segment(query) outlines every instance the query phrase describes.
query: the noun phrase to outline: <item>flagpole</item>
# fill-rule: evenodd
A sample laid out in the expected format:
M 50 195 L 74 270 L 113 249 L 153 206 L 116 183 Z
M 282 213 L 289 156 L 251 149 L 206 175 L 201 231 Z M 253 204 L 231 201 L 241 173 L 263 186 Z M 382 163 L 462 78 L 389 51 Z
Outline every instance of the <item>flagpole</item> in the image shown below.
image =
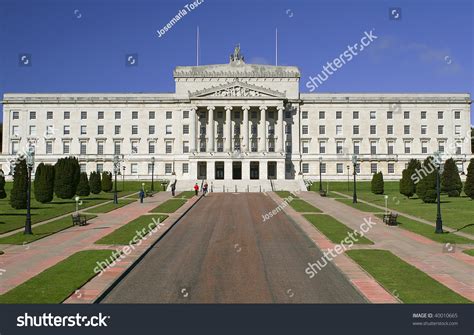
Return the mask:
M 276 27 L 275 34 L 275 64 L 277 67 L 278 63 L 278 31 Z
M 197 26 L 196 44 L 196 66 L 199 66 L 199 26 Z

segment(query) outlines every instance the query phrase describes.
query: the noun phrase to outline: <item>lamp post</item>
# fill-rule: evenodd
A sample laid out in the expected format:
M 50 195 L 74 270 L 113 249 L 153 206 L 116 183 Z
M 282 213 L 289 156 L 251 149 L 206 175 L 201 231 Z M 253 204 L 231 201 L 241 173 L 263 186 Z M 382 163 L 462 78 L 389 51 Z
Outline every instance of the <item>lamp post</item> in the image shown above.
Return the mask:
M 387 195 L 384 196 L 385 202 L 385 214 L 388 214 L 388 200 L 389 196 Z
M 114 204 L 118 204 L 117 181 L 117 174 L 119 173 L 120 169 L 120 158 L 117 154 L 116 156 L 115 154 L 113 162 L 114 166 Z
M 320 157 L 319 160 L 319 191 L 322 192 L 322 166 L 321 168 L 322 164 L 322 157 Z
M 153 157 L 151 158 L 152 170 L 152 174 L 151 187 L 151 191 L 154 192 L 154 171 L 155 161 L 155 157 Z
M 81 206 L 83 202 L 81 201 L 79 196 L 77 196 L 75 197 L 76 205 L 76 213 L 78 212 L 79 208 L 80 204 Z
M 437 202 L 437 209 L 436 226 L 435 233 L 439 234 L 443 233 L 442 220 L 441 212 L 440 199 L 440 174 L 444 172 L 443 171 L 444 168 L 441 163 L 441 157 L 439 152 L 435 153 L 434 163 L 437 169 L 436 174 L 436 180 Z
M 124 181 L 126 168 L 125 165 L 122 168 L 122 191 L 125 191 L 125 188 Z
M 347 170 L 347 177 L 348 175 L 347 184 L 347 189 L 349 192 L 350 188 L 350 166 L 349 164 L 346 166 Z
M 353 191 L 353 203 L 357 203 L 356 183 L 356 173 L 357 159 L 357 155 L 353 154 L 355 155 L 352 155 L 353 171 L 354 180 Z
M 35 161 L 35 155 L 34 148 L 30 147 L 26 155 L 26 162 L 28 171 L 27 178 L 27 210 L 26 217 L 24 234 L 28 234 L 29 235 L 34 234 L 32 233 L 31 220 L 31 211 L 30 213 L 31 205 L 31 176 Z

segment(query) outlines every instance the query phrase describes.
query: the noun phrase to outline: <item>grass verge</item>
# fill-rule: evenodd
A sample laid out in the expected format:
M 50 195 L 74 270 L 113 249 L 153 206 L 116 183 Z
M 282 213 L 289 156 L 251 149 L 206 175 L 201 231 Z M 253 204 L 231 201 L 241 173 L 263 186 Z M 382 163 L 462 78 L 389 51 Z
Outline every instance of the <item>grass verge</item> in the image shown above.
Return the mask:
M 287 191 L 275 191 L 276 194 L 280 197 L 284 199 L 289 197 L 290 196 L 295 199 L 298 198 L 296 195 L 291 192 Z
M 109 203 L 90 209 L 85 210 L 85 212 L 90 213 L 107 213 L 113 210 L 120 208 L 136 201 L 137 200 L 125 199 L 119 199 L 118 204 L 114 204 L 113 201 Z
M 305 218 L 334 243 L 340 243 L 349 236 L 349 233 L 353 234 L 357 240 L 350 239 L 356 244 L 373 244 L 373 242 L 358 233 L 332 217 L 331 216 L 318 214 L 319 215 L 309 214 L 304 214 Z
M 364 212 L 375 213 L 380 213 L 385 211 L 383 210 L 375 207 L 361 202 L 354 204 L 352 199 L 334 199 L 349 206 Z
M 350 250 L 345 252 L 366 271 L 371 275 L 389 292 L 397 292 L 399 299 L 405 303 L 437 303 L 441 304 L 456 303 L 470 303 L 470 301 L 433 279 L 423 272 L 412 266 L 388 251 L 384 250 Z
M 315 213 L 319 213 L 322 211 L 305 201 L 300 199 L 296 198 L 288 202 L 292 208 L 299 212 Z
M 7 304 L 57 304 L 62 302 L 97 274 L 93 271 L 98 261 L 102 261 L 112 256 L 112 251 L 106 250 L 89 250 L 78 252 L 55 265 L 45 270 L 36 276 L 0 296 L 0 303 Z
M 193 197 L 194 195 L 195 197 L 195 192 L 193 191 L 184 191 L 180 193 L 173 198 L 185 199 L 189 199 Z
M 150 231 L 156 227 L 155 222 L 162 222 L 169 216 L 163 215 L 143 215 L 121 227 L 111 233 L 107 235 L 95 242 L 95 244 L 112 245 L 127 245 L 131 243 L 134 244 L 140 239 L 133 240 L 136 236 L 140 237 L 136 232 L 141 232 L 142 236 L 147 235 Z
M 188 201 L 185 199 L 170 199 L 151 210 L 151 212 L 156 213 L 172 213 L 174 212 L 186 203 Z
M 474 256 L 474 249 L 467 249 L 469 250 L 465 250 L 462 252 L 468 255 L 473 256 Z

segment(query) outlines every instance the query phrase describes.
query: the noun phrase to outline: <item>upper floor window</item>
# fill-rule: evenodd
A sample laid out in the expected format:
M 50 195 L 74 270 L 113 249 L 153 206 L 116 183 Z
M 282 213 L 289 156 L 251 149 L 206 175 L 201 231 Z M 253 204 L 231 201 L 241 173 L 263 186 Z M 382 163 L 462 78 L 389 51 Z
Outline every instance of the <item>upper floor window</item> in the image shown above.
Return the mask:
M 149 111 L 149 119 L 155 119 L 155 112 L 153 111 Z
M 410 112 L 408 111 L 404 111 L 404 119 L 409 119 L 410 117 Z
M 438 119 L 443 119 L 444 115 L 443 111 L 438 111 Z
M 342 119 L 342 111 L 336 111 L 336 119 Z
M 376 133 L 376 125 L 370 125 L 370 133 L 371 135 L 375 135 Z
M 14 111 L 13 113 L 12 111 L 12 119 L 14 120 L 19 119 L 19 113 L 18 111 Z
M 370 119 L 376 119 L 376 111 L 370 111 Z
M 87 119 L 87 111 L 81 111 L 81 119 Z
M 319 119 L 325 119 L 325 112 L 323 111 L 319 111 Z
M 324 135 L 325 133 L 325 125 L 320 125 L 319 128 L 319 133 L 320 135 Z
M 172 125 L 166 125 L 166 133 L 167 135 L 172 134 Z
M 29 115 L 29 119 L 31 120 L 36 119 L 36 112 L 34 111 L 30 111 Z
M 336 125 L 336 135 L 342 135 L 343 129 L 342 130 L 342 125 Z
M 359 119 L 359 112 L 357 111 L 353 111 L 353 119 Z
M 172 119 L 172 112 L 171 111 L 167 111 L 166 114 L 166 119 Z
M 303 125 L 302 128 L 302 133 L 303 135 L 307 135 L 309 131 L 308 129 L 308 125 Z
M 132 111 L 132 120 L 137 120 L 138 118 L 138 111 Z M 120 116 L 118 118 L 119 119 L 122 117 Z M 115 118 L 117 119 L 117 117 Z
M 53 112 L 51 111 L 47 111 L 47 120 L 52 120 L 53 118 Z
M 98 115 L 97 113 L 98 119 L 104 119 L 104 111 L 98 111 Z
M 183 112 L 183 119 L 185 119 L 189 118 L 189 112 L 190 111 L 186 110 L 184 111 Z
M 308 119 L 308 111 L 302 111 L 302 119 Z
M 460 111 L 455 111 L 454 116 L 455 114 L 455 119 L 460 119 L 461 118 L 461 114 Z
M 425 111 L 421 111 L 421 119 L 426 119 L 427 117 L 427 112 Z
M 119 111 L 115 111 L 115 117 L 116 121 L 117 119 L 121 119 L 121 112 Z M 133 117 L 133 111 L 132 113 L 132 119 Z
M 387 111 L 387 119 L 393 119 L 393 111 Z

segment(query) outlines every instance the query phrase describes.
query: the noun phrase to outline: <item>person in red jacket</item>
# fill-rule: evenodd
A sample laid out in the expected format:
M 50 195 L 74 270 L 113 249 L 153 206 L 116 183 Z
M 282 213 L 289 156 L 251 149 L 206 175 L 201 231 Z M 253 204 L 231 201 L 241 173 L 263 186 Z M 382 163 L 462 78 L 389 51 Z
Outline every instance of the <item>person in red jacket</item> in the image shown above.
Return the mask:
M 198 196 L 199 187 L 197 183 L 194 185 L 194 187 L 195 195 Z

